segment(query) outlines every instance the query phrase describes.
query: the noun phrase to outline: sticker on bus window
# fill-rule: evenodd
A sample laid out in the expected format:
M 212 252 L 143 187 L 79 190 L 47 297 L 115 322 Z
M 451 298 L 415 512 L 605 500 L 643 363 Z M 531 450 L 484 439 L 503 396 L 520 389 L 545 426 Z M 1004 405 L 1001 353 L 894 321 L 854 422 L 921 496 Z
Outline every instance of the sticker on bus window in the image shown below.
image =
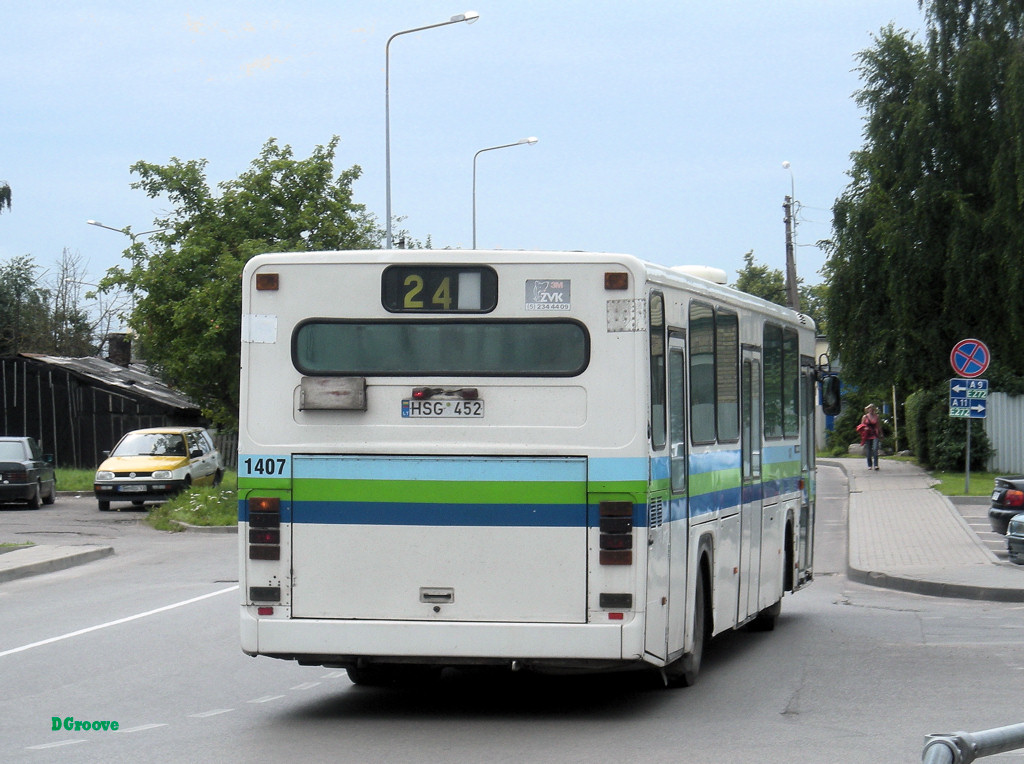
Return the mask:
M 526 309 L 530 311 L 549 311 L 562 312 L 571 310 L 570 291 L 571 280 L 531 280 L 526 280 Z

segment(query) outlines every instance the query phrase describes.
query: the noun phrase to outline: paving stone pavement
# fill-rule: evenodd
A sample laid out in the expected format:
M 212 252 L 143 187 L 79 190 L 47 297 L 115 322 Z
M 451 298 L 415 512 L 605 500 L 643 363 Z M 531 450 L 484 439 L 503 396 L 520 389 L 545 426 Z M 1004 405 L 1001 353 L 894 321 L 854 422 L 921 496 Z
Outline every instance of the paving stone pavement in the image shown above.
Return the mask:
M 879 470 L 869 470 L 861 460 L 837 459 L 818 462 L 842 468 L 849 482 L 848 532 L 849 536 L 848 577 L 862 583 L 931 595 L 1014 602 L 1024 601 L 1024 567 L 1000 560 L 986 547 L 950 500 L 933 489 L 933 479 L 920 467 L 908 462 L 881 460 Z

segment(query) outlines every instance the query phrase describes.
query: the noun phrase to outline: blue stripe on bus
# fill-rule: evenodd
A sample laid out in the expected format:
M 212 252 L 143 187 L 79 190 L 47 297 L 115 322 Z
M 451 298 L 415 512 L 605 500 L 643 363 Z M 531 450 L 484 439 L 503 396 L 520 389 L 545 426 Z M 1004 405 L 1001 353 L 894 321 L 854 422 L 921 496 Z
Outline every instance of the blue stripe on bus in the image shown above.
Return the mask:
M 649 461 L 647 457 L 627 457 L 625 458 L 589 458 L 588 479 L 593 482 L 628 481 L 647 481 L 648 477 Z M 665 478 L 668 474 L 666 467 Z
M 779 446 L 766 446 L 763 450 L 762 455 L 763 463 L 768 464 L 775 464 L 799 461 L 799 453 L 796 446 L 792 445 L 781 445 Z
M 479 527 L 546 527 L 585 528 L 588 522 L 588 509 L 586 505 L 502 504 L 446 504 L 382 502 L 300 501 L 293 504 L 292 522 L 319 524 L 365 525 Z M 596 506 L 593 514 L 596 519 Z
M 521 459 L 502 457 L 420 457 L 398 456 L 313 456 L 295 455 L 293 459 L 294 479 L 372 480 L 477 481 L 509 482 L 586 481 L 587 461 L 584 457 L 566 458 L 541 458 L 525 457 Z

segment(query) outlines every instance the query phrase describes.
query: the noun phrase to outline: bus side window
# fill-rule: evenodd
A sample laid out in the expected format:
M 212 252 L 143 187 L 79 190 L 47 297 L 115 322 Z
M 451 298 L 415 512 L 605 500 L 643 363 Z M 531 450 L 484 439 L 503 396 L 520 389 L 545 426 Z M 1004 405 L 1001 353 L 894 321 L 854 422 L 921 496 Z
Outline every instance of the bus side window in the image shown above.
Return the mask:
M 651 292 L 649 299 L 650 376 L 650 393 L 651 409 L 650 413 L 652 450 L 661 451 L 666 445 L 666 388 L 664 299 L 661 292 Z

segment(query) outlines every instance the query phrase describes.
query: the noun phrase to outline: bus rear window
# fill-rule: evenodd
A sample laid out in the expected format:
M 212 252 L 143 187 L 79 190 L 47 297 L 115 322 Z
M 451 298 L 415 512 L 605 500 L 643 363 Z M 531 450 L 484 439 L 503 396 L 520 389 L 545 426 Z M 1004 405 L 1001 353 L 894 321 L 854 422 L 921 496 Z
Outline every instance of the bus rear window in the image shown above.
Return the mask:
M 386 321 L 311 319 L 300 324 L 292 335 L 292 357 L 295 368 L 305 375 L 385 376 L 424 375 L 451 376 L 576 376 L 589 364 L 589 334 L 580 322 L 565 320 L 447 321 L 404 320 Z

